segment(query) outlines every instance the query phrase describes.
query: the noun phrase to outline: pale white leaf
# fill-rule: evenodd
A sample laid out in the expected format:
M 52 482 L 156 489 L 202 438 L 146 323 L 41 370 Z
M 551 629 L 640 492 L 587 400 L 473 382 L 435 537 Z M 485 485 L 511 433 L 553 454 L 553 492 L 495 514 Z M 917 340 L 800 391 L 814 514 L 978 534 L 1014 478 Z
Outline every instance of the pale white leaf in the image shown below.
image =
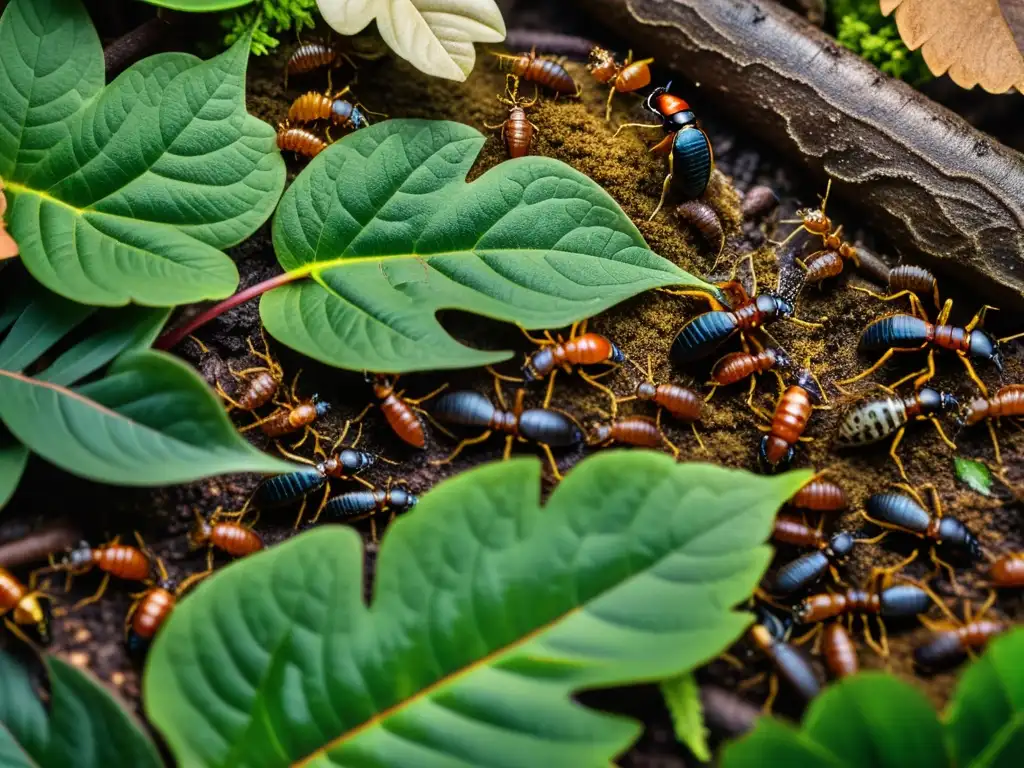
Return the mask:
M 341 34 L 351 35 L 363 30 L 374 17 L 382 38 L 396 53 L 427 74 L 463 82 L 475 64 L 474 42 L 490 43 L 503 41 L 506 27 L 494 0 L 317 0 L 320 10 L 328 24 Z

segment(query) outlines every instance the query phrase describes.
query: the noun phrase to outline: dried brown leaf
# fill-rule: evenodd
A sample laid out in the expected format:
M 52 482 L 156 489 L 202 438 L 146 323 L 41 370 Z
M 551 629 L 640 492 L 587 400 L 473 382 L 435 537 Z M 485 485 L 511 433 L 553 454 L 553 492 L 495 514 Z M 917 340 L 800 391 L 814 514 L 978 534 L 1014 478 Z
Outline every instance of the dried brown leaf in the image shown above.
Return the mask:
M 6 196 L 3 192 L 4 184 L 2 179 L 0 179 L 0 261 L 18 256 L 19 252 L 17 244 L 7 231 L 4 219 L 4 216 L 7 206 Z
M 937 75 L 948 73 L 952 80 L 962 87 L 971 88 L 978 84 L 987 91 L 1000 94 L 1014 87 L 1024 92 L 1024 0 L 881 0 L 881 11 L 887 16 L 895 10 L 895 19 L 903 41 L 912 50 L 920 48 L 930 70 Z

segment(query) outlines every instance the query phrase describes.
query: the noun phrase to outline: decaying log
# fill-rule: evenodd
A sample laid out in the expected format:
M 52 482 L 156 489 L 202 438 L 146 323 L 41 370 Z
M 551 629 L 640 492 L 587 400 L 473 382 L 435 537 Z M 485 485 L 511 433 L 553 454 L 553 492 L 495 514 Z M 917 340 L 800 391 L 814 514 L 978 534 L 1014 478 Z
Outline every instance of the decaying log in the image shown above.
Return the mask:
M 699 107 L 706 100 L 732 116 L 741 131 L 760 137 L 819 175 L 835 178 L 832 194 L 860 207 L 865 218 L 885 233 L 905 256 L 918 255 L 937 270 L 973 285 L 991 304 L 1024 307 L 1024 155 L 1007 148 L 904 83 L 888 77 L 794 13 L 769 0 L 578 0 L 579 6 L 627 41 L 638 55 L 656 57 L 658 64 L 699 84 L 699 89 L 677 91 Z

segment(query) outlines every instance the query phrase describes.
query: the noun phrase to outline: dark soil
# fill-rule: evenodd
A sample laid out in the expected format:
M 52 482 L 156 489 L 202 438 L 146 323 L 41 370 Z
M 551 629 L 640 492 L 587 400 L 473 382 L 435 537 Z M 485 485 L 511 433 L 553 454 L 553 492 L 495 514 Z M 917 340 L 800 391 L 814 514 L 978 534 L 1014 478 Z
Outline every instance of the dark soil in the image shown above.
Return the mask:
M 529 114 L 540 129 L 533 153 L 561 159 L 596 180 L 623 206 L 656 252 L 697 275 L 705 275 L 716 258 L 713 251 L 669 209 L 649 223 L 666 167 L 631 130 L 612 138 L 615 124 L 645 119 L 634 96 L 618 96 L 611 124 L 602 121 L 605 93 L 578 64 L 568 69 L 585 87 L 582 99 L 545 99 Z M 184 534 L 196 514 L 241 507 L 259 480 L 254 476 L 231 476 L 158 491 L 105 488 L 63 475 L 34 459 L 27 478 L 3 517 L 12 524 L 37 522 L 88 509 L 78 520 L 90 542 L 139 530 L 177 579 L 203 568 L 204 553 L 189 552 Z M 856 352 L 859 330 L 871 320 L 895 309 L 851 288 L 876 287 L 849 273 L 822 290 L 806 289 L 799 300 L 798 316 L 824 324 L 816 331 L 780 322 L 771 333 L 800 362 L 809 356 L 837 409 L 816 412 L 807 432 L 817 440 L 799 447 L 795 466 L 831 470 L 852 499 L 851 511 L 827 526 L 860 530 L 866 525 L 856 514 L 867 495 L 900 478 L 883 445 L 839 454 L 831 446 L 845 403 L 829 382 L 852 375 L 872 361 Z M 798 176 L 738 127 L 718 122 L 713 105 L 697 104 L 698 112 L 713 142 L 719 172 L 707 199 L 721 213 L 729 239 L 724 271 L 708 277 L 722 280 L 737 258 L 752 252 L 761 288 L 775 284 L 779 266 L 766 238 L 786 235 L 792 226 L 741 221 L 737 195 L 755 184 L 770 184 L 783 200 L 777 218 L 789 218 L 800 205 L 816 205 L 819 189 Z M 506 110 L 494 100 L 505 84 L 493 61 L 482 55 L 474 75 L 463 85 L 427 78 L 403 63 L 389 60 L 361 65 L 356 91 L 367 107 L 397 117 L 446 118 L 482 127 L 503 120 Z M 969 492 L 953 478 L 952 455 L 927 423 L 909 428 L 900 450 L 912 483 L 936 483 L 948 513 L 963 519 L 991 552 L 1022 549 L 1018 505 L 1000 485 L 991 499 Z M 650 355 L 656 380 L 704 385 L 711 362 L 682 369 L 668 363 L 669 345 L 684 321 L 707 307 L 700 301 L 650 291 L 592 319 L 589 327 L 612 338 L 632 360 L 644 365 Z M 122 650 L 123 620 L 131 602 L 130 589 L 114 583 L 100 602 L 55 621 L 52 649 L 116 686 L 135 706 L 139 701 L 139 671 Z M 745 406 L 745 386 L 717 392 L 699 429 L 708 452 L 702 452 L 688 427 L 667 423 L 667 436 L 681 449 L 681 459 L 755 469 L 760 420 Z M 446 456 L 453 443 L 434 431 L 424 452 L 415 452 L 396 439 L 375 409 L 364 419 L 361 446 L 399 462 L 399 466 L 379 465 L 366 476 L 377 485 L 399 476 L 421 494 L 449 476 L 502 456 L 500 439 L 471 448 L 451 464 L 435 468 L 428 462 Z M 256 301 L 223 316 L 197 333 L 211 352 L 203 355 L 191 340 L 176 350 L 212 381 L 234 388 L 228 365 L 236 369 L 258 364 L 246 354 L 246 339 L 261 344 Z M 628 766 L 680 766 L 685 762 L 655 688 L 647 687 L 584 696 L 588 703 L 643 719 L 647 727 L 644 737 L 620 762 Z M 289 378 L 301 369 L 300 394 L 318 393 L 335 407 L 318 429 L 331 439 L 373 398 L 361 374 L 326 368 L 271 343 Z M 916 622 L 890 625 L 891 657 L 884 661 L 861 645 L 860 663 L 867 668 L 889 669 L 919 686 L 938 707 L 945 703 L 958 674 L 955 670 L 924 678 L 913 670 L 910 651 L 930 633 Z M 324 90 L 323 74 L 294 79 L 286 92 L 282 80 L 282 55 L 253 60 L 248 99 L 253 113 L 274 124 L 283 119 L 291 100 L 306 90 Z M 515 374 L 517 361 L 533 347 L 514 329 L 451 312 L 442 319 L 455 336 L 473 345 L 515 350 L 515 357 L 500 368 Z M 849 584 L 863 584 L 873 568 L 899 562 L 916 542 L 894 534 L 881 544 L 861 547 L 842 572 Z M 575 376 L 560 375 L 554 403 L 587 424 L 608 399 Z M 266 229 L 234 251 L 245 287 L 279 272 Z M 413 397 L 447 381 L 453 389 L 474 388 L 493 395 L 492 379 L 482 370 L 406 377 L 402 383 Z M 949 355 L 939 355 L 935 386 L 969 399 L 975 392 L 961 365 Z M 1021 485 L 1024 435 L 1004 427 L 999 433 L 1010 484 Z M 1024 379 L 1021 347 L 1008 348 L 1004 375 L 981 364 L 978 371 L 990 388 Z M 956 436 L 960 455 L 992 462 L 992 448 L 984 428 L 965 430 Z M 258 528 L 270 545 L 292 535 L 293 512 L 264 513 Z M 741 675 L 719 661 L 701 672 L 701 678 L 732 686 L 765 666 L 755 658 Z M 837 206 L 828 211 L 848 235 L 884 249 L 884 242 L 859 229 L 857 219 Z M 924 365 L 917 353 L 886 366 L 873 380 L 886 383 Z M 987 595 L 980 571 L 964 566 L 957 575 L 975 606 Z M 628 364 L 605 380 L 619 395 L 628 395 L 643 376 Z M 486 144 L 471 178 L 506 158 L 496 134 Z M 1016 623 L 1023 614 L 1020 596 L 1001 594 L 994 613 Z M 954 294 L 956 323 L 968 320 L 985 298 Z M 81 577 L 57 604 L 64 606 L 96 589 L 97 576 Z M 771 411 L 777 391 L 770 375 L 759 383 L 758 404 Z M 989 325 L 997 336 L 1021 330 L 995 312 Z M 905 573 L 919 579 L 931 574 L 926 551 Z M 563 473 L 592 449 L 586 449 L 558 456 Z M 654 414 L 643 403 L 623 404 L 621 413 Z M 753 686 L 743 694 L 759 704 L 766 689 Z M 935 591 L 952 598 L 947 580 L 932 581 Z M 781 711 L 798 716 L 797 703 L 782 698 Z M 368 559 L 375 553 L 367 524 L 358 523 L 368 542 Z M 943 276 L 943 297 L 955 286 L 955 276 Z M 289 159 L 290 173 L 297 173 L 305 163 Z M 347 81 L 348 70 L 335 72 L 335 84 Z M 779 563 L 797 554 L 783 546 Z M 529 394 L 534 405 L 543 397 L 543 388 Z M 259 447 L 272 448 L 250 431 Z

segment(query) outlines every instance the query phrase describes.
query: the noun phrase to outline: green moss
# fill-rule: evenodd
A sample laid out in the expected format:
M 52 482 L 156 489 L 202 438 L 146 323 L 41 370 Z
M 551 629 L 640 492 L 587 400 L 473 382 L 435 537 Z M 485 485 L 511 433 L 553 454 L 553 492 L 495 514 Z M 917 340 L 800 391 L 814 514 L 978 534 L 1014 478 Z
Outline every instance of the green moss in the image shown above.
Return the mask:
M 838 41 L 844 46 L 854 51 L 886 73 L 916 86 L 932 78 L 920 52 L 910 52 L 903 43 L 893 19 L 882 16 L 878 0 L 829 0 L 828 7 Z
M 254 27 L 252 50 L 255 55 L 262 55 L 279 46 L 279 40 L 274 36 L 283 32 L 293 30 L 297 33 L 306 28 L 312 29 L 316 24 L 311 12 L 316 6 L 316 0 L 258 0 L 253 5 L 232 14 L 225 14 L 222 20 L 222 25 L 228 32 L 223 42 L 229 46 L 247 32 L 249 28 Z

